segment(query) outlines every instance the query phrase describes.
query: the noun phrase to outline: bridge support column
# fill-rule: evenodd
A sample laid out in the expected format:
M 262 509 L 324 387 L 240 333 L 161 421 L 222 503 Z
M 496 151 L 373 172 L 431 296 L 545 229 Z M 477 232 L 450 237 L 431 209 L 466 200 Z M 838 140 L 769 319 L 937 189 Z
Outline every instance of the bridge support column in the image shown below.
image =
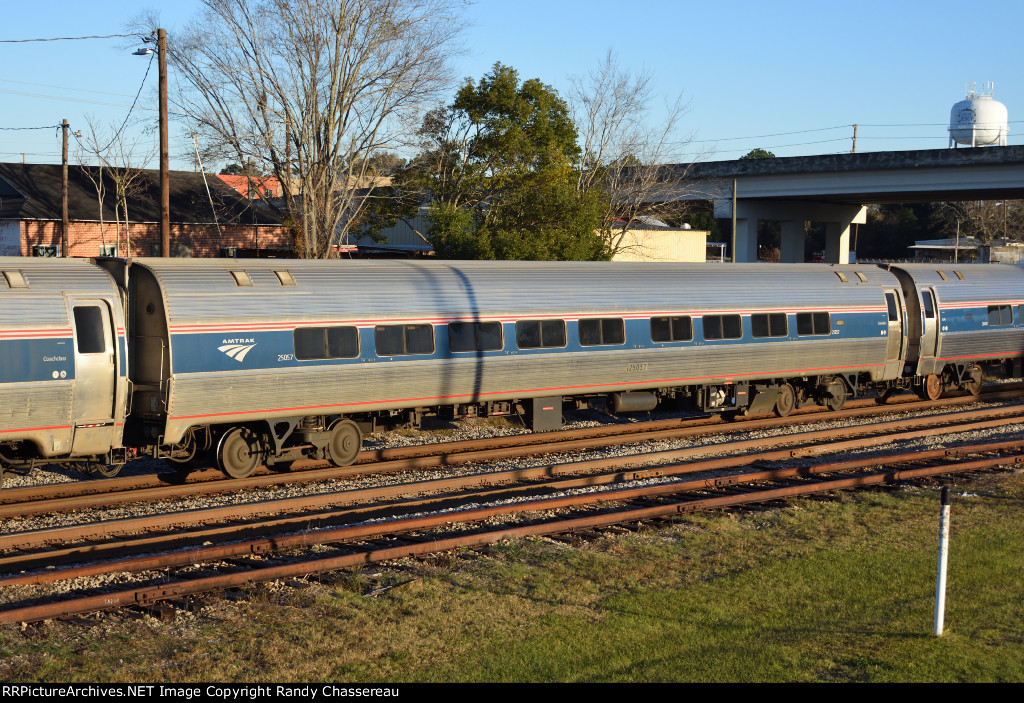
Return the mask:
M 826 263 L 849 263 L 849 232 L 851 223 L 866 223 L 866 207 L 862 205 L 839 203 L 826 203 L 811 201 L 741 200 L 737 204 L 736 262 L 753 262 L 757 260 L 757 221 L 762 220 L 782 221 L 781 261 L 791 263 L 804 261 L 804 231 L 803 224 L 807 221 L 826 222 Z M 714 217 L 719 218 L 732 218 L 732 201 L 727 199 L 714 201 Z
M 735 239 L 735 250 L 733 258 L 734 262 L 756 262 L 758 258 L 757 231 L 758 221 L 756 218 L 737 218 L 736 224 L 737 228 Z
M 825 262 L 830 263 L 849 263 L 850 249 L 849 245 L 850 241 L 850 224 L 841 222 L 826 222 L 826 239 Z
M 782 220 L 781 226 L 780 262 L 785 263 L 800 263 L 804 262 L 805 239 L 806 235 L 804 220 Z

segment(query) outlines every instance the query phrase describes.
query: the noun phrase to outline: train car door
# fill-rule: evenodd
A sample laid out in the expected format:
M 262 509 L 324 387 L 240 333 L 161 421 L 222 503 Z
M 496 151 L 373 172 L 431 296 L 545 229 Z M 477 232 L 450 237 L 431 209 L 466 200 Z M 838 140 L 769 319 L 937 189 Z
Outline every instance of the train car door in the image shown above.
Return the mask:
M 934 290 L 930 288 L 921 289 L 922 313 L 922 332 L 920 350 L 920 356 L 922 363 L 926 360 L 934 360 L 938 353 L 938 314 Z M 935 372 L 929 369 L 929 373 Z
M 71 455 L 106 454 L 111 446 L 115 428 L 116 356 L 111 311 L 108 303 L 100 299 L 73 299 L 71 303 L 75 345 L 74 435 Z
M 885 379 L 898 378 L 902 372 L 903 362 L 904 339 L 903 310 L 898 292 L 894 288 L 884 291 L 887 307 L 887 337 Z

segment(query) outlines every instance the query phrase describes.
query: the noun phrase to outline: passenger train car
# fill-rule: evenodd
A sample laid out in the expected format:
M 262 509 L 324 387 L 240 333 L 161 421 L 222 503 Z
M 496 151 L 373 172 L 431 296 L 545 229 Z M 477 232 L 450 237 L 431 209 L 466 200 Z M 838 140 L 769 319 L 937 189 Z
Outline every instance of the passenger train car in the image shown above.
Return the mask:
M 414 422 L 429 412 L 455 416 L 524 413 L 536 431 L 560 427 L 563 401 L 606 405 L 615 412 L 651 410 L 662 400 L 682 401 L 709 413 L 786 415 L 799 405 L 815 403 L 839 409 L 849 396 L 912 390 L 932 399 L 951 389 L 980 390 L 983 363 L 994 374 L 1019 373 L 1024 349 L 1024 268 L 998 265 L 714 265 L 536 262 L 466 262 L 124 259 L 72 260 L 0 258 L 0 463 L 5 471 L 64 461 L 110 473 L 133 456 L 150 455 L 186 465 L 211 458 L 229 476 L 244 477 L 260 465 L 318 457 L 342 466 L 356 460 L 363 433 L 393 421 Z

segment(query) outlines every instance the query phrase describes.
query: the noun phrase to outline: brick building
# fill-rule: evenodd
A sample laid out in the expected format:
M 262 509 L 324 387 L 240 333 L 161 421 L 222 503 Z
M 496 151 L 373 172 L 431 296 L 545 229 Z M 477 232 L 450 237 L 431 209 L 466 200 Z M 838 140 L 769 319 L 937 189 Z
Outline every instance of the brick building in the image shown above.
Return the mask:
M 293 250 L 291 238 L 278 215 L 260 201 L 248 200 L 215 176 L 204 177 L 198 173 L 173 171 L 170 175 L 171 252 L 173 256 L 213 257 L 237 253 L 250 256 L 287 255 Z M 122 206 L 115 216 L 119 178 L 124 176 L 104 168 L 101 181 L 98 167 L 68 166 L 69 255 L 83 257 L 104 255 L 148 256 L 160 254 L 160 198 L 159 171 L 146 169 L 135 169 L 126 191 L 127 219 Z M 61 256 L 61 165 L 0 163 L 0 256 Z M 102 183 L 103 197 L 99 198 L 98 182 Z

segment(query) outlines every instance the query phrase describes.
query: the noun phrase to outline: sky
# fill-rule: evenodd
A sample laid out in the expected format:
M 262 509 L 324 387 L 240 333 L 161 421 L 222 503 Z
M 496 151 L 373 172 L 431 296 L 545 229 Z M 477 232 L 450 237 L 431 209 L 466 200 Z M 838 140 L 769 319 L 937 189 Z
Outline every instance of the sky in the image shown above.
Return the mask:
M 758 147 L 780 156 L 849 153 L 856 123 L 858 152 L 947 148 L 950 109 L 965 96 L 965 88 L 994 83 L 994 97 L 1009 109 L 1009 144 L 1024 144 L 1024 47 L 1018 36 L 1024 21 L 1024 2 L 996 0 L 969 10 L 961 0 L 857 2 L 626 0 L 480 0 L 467 8 L 462 55 L 455 60 L 454 75 L 479 80 L 497 61 L 516 69 L 521 79 L 537 78 L 565 95 L 571 77 L 595 70 L 611 49 L 622 68 L 654 75 L 656 96 L 650 120 L 655 131 L 664 105 L 680 97 L 689 105 L 674 161 L 735 159 Z M 150 9 L 159 13 L 161 25 L 173 33 L 198 14 L 200 0 L 122 2 L 89 0 L 51 0 L 45 3 L 4 0 L 0 43 L 0 162 L 60 163 L 60 121 L 67 118 L 72 131 L 85 130 L 90 122 L 109 128 L 124 122 L 138 94 L 132 120 L 143 154 L 157 152 L 156 63 L 132 53 L 143 44 L 131 38 L 14 43 L 10 40 L 128 34 L 128 23 L 136 13 Z M 171 126 L 171 168 L 193 169 L 192 142 L 184 128 Z M 172 69 L 169 81 L 172 93 L 177 83 Z

